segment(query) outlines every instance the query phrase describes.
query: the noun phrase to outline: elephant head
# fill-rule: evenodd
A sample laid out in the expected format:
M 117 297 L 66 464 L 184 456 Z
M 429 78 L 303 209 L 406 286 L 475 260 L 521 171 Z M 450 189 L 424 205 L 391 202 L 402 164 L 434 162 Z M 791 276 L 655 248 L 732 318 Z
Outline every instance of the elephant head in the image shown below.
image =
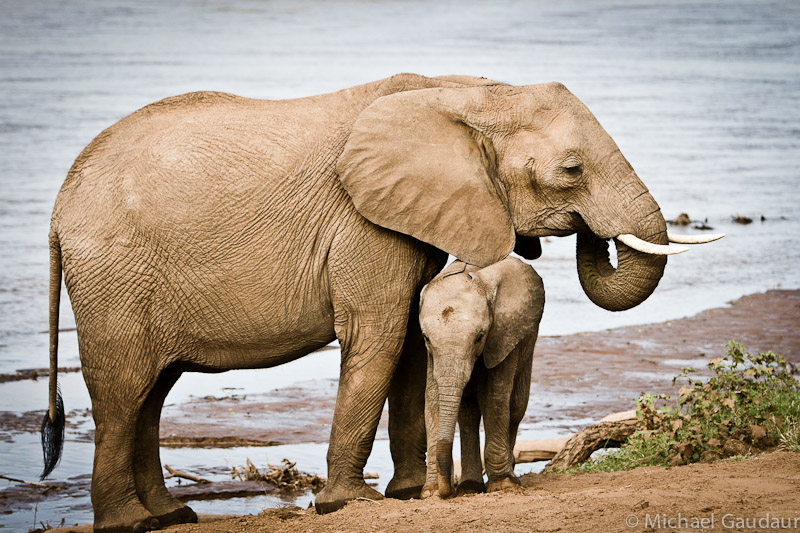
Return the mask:
M 473 373 L 473 369 L 481 356 L 486 370 L 499 366 L 522 340 L 537 332 L 544 304 L 544 292 L 541 280 L 532 268 L 511 257 L 483 269 L 457 261 L 452 264 L 426 286 L 421 295 L 420 310 L 420 324 L 429 355 L 429 386 L 435 389 L 426 393 L 427 398 L 435 398 L 434 406 L 438 411 L 438 424 L 436 430 L 436 462 L 438 470 L 438 489 L 441 497 L 452 496 L 452 451 L 456 421 L 463 392 Z M 508 383 L 510 397 L 514 376 Z
M 653 292 L 663 273 L 667 255 L 687 248 L 668 245 L 666 226 L 658 205 L 611 138 L 585 105 L 560 83 L 549 83 L 540 85 L 421 89 L 380 97 L 359 115 L 336 166 L 340 179 L 358 211 L 370 221 L 425 241 L 471 264 L 485 266 L 505 258 L 515 247 L 534 251 L 525 256 L 537 256 L 535 237 L 578 234 L 577 261 L 580 282 L 588 297 L 599 306 L 612 311 L 626 310 L 641 303 Z M 608 239 L 615 239 L 618 261 L 616 269 L 609 262 Z

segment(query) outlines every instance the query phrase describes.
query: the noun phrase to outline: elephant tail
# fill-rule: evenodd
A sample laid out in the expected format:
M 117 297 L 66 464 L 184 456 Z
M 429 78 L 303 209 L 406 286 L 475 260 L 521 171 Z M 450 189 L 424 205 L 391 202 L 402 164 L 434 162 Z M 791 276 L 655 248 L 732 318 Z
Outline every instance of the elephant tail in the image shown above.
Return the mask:
M 58 354 L 58 338 L 59 316 L 62 272 L 61 247 L 57 233 L 53 229 L 49 236 L 50 256 L 49 301 L 49 408 L 42 421 L 41 428 L 41 438 L 44 460 L 44 468 L 40 479 L 46 478 L 57 465 L 60 460 L 63 445 L 65 429 L 65 416 L 63 402 L 57 382 Z

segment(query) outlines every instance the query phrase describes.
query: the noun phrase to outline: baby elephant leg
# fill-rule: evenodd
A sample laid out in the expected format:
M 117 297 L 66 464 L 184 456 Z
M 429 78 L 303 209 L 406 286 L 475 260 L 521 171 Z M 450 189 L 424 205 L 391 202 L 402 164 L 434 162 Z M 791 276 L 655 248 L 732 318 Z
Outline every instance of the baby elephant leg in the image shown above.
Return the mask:
M 503 363 L 488 371 L 485 390 L 480 396 L 486 437 L 486 443 L 484 452 L 486 473 L 488 478 L 487 491 L 491 492 L 516 487 L 521 484 L 514 473 L 513 442 L 509 438 L 512 426 L 511 415 L 511 397 L 515 379 L 516 362 L 512 353 Z
M 426 480 L 420 495 L 421 499 L 429 498 L 438 492 L 438 472 L 436 460 L 436 439 L 438 423 L 438 410 L 437 408 L 438 392 L 433 375 L 433 365 L 428 355 L 426 386 L 425 395 L 425 420 L 427 445 L 426 466 Z
M 461 402 L 458 421 L 460 430 L 461 448 L 461 475 L 457 490 L 458 495 L 467 494 L 482 493 L 486 491 L 486 487 L 483 481 L 483 466 L 481 458 L 479 430 L 481 415 L 477 399 L 471 389 L 469 384 Z

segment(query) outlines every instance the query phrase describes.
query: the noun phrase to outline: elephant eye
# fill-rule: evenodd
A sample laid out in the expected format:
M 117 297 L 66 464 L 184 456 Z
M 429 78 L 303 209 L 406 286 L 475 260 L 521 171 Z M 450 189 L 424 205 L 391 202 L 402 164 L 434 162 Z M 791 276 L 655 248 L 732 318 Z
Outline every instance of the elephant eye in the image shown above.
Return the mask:
M 580 174 L 583 170 L 583 162 L 580 157 L 576 154 L 569 154 L 561 163 L 561 167 L 569 174 Z
M 579 177 L 582 173 L 583 169 L 581 159 L 575 155 L 571 155 L 565 159 L 562 163 L 562 167 L 567 174 L 571 177 Z
M 475 343 L 479 343 L 483 338 L 484 336 L 484 332 L 479 332 L 475 340 Z

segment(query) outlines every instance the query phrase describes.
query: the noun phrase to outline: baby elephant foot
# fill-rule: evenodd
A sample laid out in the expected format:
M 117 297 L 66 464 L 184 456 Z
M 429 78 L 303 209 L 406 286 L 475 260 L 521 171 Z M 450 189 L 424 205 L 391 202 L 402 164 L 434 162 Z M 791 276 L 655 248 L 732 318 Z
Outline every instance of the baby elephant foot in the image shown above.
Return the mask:
M 368 486 L 362 481 L 361 486 L 345 487 L 333 486 L 329 485 L 317 494 L 315 502 L 315 508 L 318 514 L 324 514 L 339 510 L 343 507 L 350 501 L 360 498 L 365 498 L 371 500 L 379 500 L 384 498 L 380 493 Z
M 512 490 L 517 489 L 521 487 L 521 483 L 517 477 L 513 475 L 499 480 L 489 481 L 487 488 L 487 492 L 494 492 L 499 491 Z
M 426 499 L 438 494 L 438 484 L 434 483 L 426 483 L 422 488 L 420 495 L 420 499 Z
M 474 494 L 483 493 L 487 490 L 486 486 L 483 481 L 475 480 L 465 480 L 459 483 L 456 490 L 457 495 Z

